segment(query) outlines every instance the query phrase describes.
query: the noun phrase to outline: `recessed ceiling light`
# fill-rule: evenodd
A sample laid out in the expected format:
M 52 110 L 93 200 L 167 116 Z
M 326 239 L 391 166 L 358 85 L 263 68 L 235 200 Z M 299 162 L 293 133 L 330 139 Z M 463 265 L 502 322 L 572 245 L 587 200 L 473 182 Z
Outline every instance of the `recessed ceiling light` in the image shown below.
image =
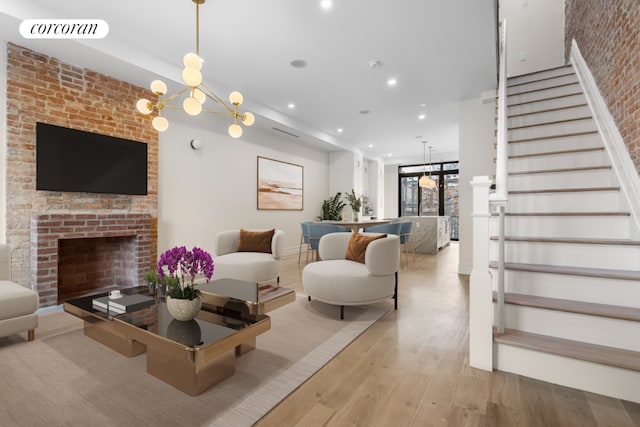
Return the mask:
M 337 131 L 338 133 L 342 133 L 343 132 L 343 128 L 338 128 Z
M 424 120 L 426 118 L 426 114 L 420 114 L 418 117 L 419 120 Z
M 288 107 L 289 109 L 293 109 L 295 108 L 295 104 L 293 103 L 288 103 Z
M 397 84 L 397 79 L 395 78 L 390 78 L 389 80 L 388 78 L 387 85 L 390 87 L 395 87 Z
M 419 107 L 426 107 L 426 103 L 421 103 L 423 104 L 419 104 Z
M 324 9 L 330 9 L 332 6 L 332 0 L 322 0 L 320 3 L 321 7 Z
M 307 62 L 305 60 L 299 59 L 295 59 L 291 61 L 290 64 L 293 68 L 304 68 L 307 66 Z
M 388 155 L 386 156 L 391 157 L 392 155 L 392 153 L 388 153 Z
M 368 146 L 369 148 L 373 148 L 375 146 L 373 144 L 369 144 Z

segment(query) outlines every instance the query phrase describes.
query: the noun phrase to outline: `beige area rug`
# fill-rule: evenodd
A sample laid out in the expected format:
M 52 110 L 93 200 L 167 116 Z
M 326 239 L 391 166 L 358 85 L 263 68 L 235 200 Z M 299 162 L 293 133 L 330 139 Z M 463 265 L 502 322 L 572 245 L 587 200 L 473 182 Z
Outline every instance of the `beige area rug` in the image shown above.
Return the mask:
M 385 303 L 364 307 L 349 307 L 345 309 L 345 320 L 339 321 L 339 307 L 309 301 L 299 294 L 296 301 L 271 313 L 272 323 L 271 330 L 257 338 L 257 349 L 237 359 L 235 375 L 197 397 L 191 397 L 146 373 L 146 355 L 128 358 L 84 336 L 80 320 L 60 310 L 41 315 L 35 341 L 30 343 L 21 336 L 0 338 L 0 426 L 249 426 L 250 426 L 309 378 L 385 313 L 390 305 Z

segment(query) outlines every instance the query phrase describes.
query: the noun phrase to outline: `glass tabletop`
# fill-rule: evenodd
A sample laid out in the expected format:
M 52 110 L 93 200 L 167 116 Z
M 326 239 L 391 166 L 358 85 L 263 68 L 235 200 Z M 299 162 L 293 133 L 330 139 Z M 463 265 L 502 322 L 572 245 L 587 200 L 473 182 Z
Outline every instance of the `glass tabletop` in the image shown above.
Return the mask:
M 163 298 L 157 299 L 153 305 L 127 313 L 121 314 L 112 313 L 109 315 L 103 311 L 93 308 L 93 300 L 107 295 L 106 293 L 93 295 L 67 300 L 64 304 L 70 304 L 88 313 L 92 316 L 108 320 L 116 319 L 152 333 L 166 338 L 186 346 L 197 348 L 214 342 L 261 321 L 267 317 L 263 315 L 252 315 L 228 310 L 220 311 L 216 310 L 202 309 L 195 320 L 185 322 L 174 319 L 169 313 Z M 135 293 L 136 290 L 126 290 L 126 293 Z M 139 288 L 142 294 L 143 288 Z

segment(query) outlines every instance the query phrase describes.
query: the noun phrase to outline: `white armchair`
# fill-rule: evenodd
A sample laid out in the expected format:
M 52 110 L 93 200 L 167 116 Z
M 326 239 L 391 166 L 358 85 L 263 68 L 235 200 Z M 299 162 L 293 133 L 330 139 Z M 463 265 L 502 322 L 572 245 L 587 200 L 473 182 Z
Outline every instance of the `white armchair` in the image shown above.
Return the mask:
M 284 251 L 284 231 L 275 229 L 271 242 L 271 253 L 246 251 L 238 252 L 238 246 L 240 239 L 240 229 L 223 231 L 217 234 L 214 242 L 216 255 L 213 259 L 214 263 L 214 279 L 229 278 L 261 283 L 278 281 L 282 262 L 281 258 Z M 268 230 L 246 230 L 252 232 L 260 232 Z
M 322 260 L 305 266 L 302 278 L 303 287 L 310 300 L 313 298 L 322 302 L 340 306 L 340 318 L 344 319 L 344 305 L 363 305 L 382 301 L 394 297 L 394 308 L 397 309 L 397 293 L 400 252 L 399 236 L 392 235 L 370 242 L 366 249 L 364 263 L 344 259 L 352 233 L 346 233 L 333 233 L 322 236 L 319 243 L 319 255 Z M 377 233 L 362 233 L 366 235 L 374 235 Z
M 35 329 L 38 325 L 38 316 L 37 311 L 39 300 L 37 293 L 11 281 L 11 251 L 8 245 L 0 244 L 0 336 L 7 336 L 26 331 L 28 331 L 28 340 L 33 342 L 35 335 Z

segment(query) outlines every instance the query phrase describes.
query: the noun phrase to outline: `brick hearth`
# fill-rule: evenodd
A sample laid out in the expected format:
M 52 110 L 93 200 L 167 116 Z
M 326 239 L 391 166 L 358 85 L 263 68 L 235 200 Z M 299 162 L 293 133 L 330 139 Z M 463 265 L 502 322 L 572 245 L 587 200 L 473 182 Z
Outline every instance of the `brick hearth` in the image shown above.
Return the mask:
M 133 287 L 143 283 L 144 275 L 151 264 L 152 243 L 151 238 L 151 216 L 146 214 L 33 214 L 31 220 L 31 283 L 35 284 L 40 300 L 40 306 L 49 306 L 61 303 L 69 296 L 88 294 L 115 284 L 120 287 Z M 59 267 L 64 275 L 62 292 L 58 290 L 59 278 Z M 77 252 L 85 252 L 84 256 L 79 257 L 73 256 Z M 79 263 L 75 267 L 70 264 L 74 259 Z M 87 267 L 91 261 L 96 265 L 92 268 Z

